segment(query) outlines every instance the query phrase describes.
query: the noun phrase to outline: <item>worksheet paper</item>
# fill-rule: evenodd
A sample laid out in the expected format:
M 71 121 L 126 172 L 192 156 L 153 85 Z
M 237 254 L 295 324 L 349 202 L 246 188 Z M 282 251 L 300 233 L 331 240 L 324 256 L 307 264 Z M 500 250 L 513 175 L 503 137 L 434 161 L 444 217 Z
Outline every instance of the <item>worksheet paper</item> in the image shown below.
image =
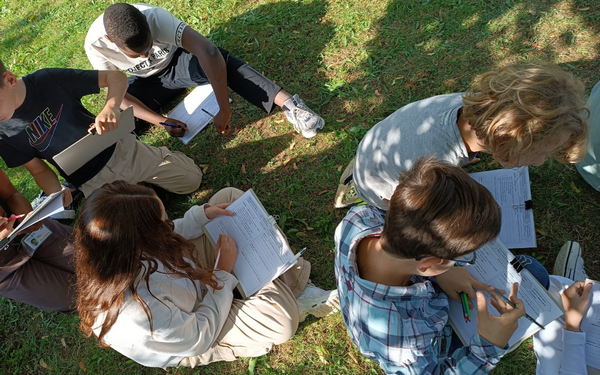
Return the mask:
M 62 192 L 65 188 L 60 191 L 52 194 L 47 198 L 32 212 L 24 219 L 21 222 L 13 231 L 10 235 L 0 242 L 0 249 L 4 248 L 11 241 L 19 234 L 19 232 L 54 214 L 64 211 L 62 196 Z
M 169 113 L 168 117 L 184 122 L 188 126 L 188 130 L 183 137 L 178 137 L 185 145 L 211 122 L 214 116 L 219 112 L 220 108 L 217 102 L 212 86 L 208 83 L 197 87 L 191 92 Z
M 593 285 L 591 300 L 589 309 L 581 324 L 580 328 L 586 335 L 586 356 L 587 366 L 596 369 L 600 369 L 600 283 L 588 279 L 585 284 L 592 283 Z
M 535 229 L 533 215 L 533 209 L 525 209 L 525 202 L 532 199 L 531 195 L 529 175 L 527 167 L 510 169 L 503 169 L 474 173 L 470 174 L 471 177 L 490 191 L 501 208 L 502 212 L 502 221 L 501 232 L 499 238 L 508 249 L 520 248 L 536 248 L 536 242 Z
M 499 241 L 497 240 L 487 244 L 477 251 L 476 264 L 465 267 L 475 278 L 498 289 L 504 290 L 509 295 L 513 282 L 519 282 L 518 298 L 524 302 L 527 313 L 540 324 L 544 326 L 559 317 L 564 313 L 542 285 L 524 268 L 520 273 L 509 263 L 516 257 Z M 473 300 L 474 307 L 471 311 L 471 322 L 465 322 L 461 303 L 450 299 L 450 320 L 453 327 L 465 345 L 469 344 L 471 337 L 477 334 L 477 303 Z M 511 348 L 541 329 L 536 325 L 523 317 L 518 320 L 518 327 L 508 343 Z M 484 292 L 488 303 L 488 310 L 491 315 L 500 315 L 497 311 L 489 302 L 491 296 L 489 292 Z
M 250 296 L 291 267 L 295 261 L 294 255 L 284 236 L 278 229 L 274 221 L 267 213 L 251 188 L 226 209 L 235 213 L 233 216 L 218 216 L 205 225 L 204 231 L 208 233 L 212 239 L 216 243 L 221 233 L 231 236 L 237 245 L 238 251 L 238 256 L 233 269 L 233 274 L 237 277 L 245 296 Z

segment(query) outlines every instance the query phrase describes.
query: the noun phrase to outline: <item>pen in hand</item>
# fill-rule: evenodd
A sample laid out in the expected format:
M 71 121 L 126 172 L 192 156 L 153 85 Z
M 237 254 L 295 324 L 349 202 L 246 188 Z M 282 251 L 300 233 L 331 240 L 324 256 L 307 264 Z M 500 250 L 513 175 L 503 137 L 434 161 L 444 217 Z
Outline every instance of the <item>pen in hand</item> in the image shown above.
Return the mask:
M 471 320 L 471 316 L 470 309 L 469 307 L 467 294 L 464 292 L 460 292 L 459 294 L 461 301 L 465 322 L 470 322 Z
M 169 123 L 163 122 L 159 122 L 160 125 L 168 126 L 171 127 L 176 128 L 180 128 L 182 127 L 178 125 L 174 125 Z
M 26 216 L 26 214 L 19 214 L 21 215 L 17 215 L 7 218 L 7 221 L 11 221 L 15 220 L 20 219 Z
M 497 296 L 504 302 L 514 308 L 516 308 L 516 305 L 512 302 L 505 296 L 496 289 L 493 289 L 491 292 L 495 294 Z M 538 326 L 545 331 L 545 327 L 543 326 L 528 314 L 525 314 L 525 318 L 527 319 Z

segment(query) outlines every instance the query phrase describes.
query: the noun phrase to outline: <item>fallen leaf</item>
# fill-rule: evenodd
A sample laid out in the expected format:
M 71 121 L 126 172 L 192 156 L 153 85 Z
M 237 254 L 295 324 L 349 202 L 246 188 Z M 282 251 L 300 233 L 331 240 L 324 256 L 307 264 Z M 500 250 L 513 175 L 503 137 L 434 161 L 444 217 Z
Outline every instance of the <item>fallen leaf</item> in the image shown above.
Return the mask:
M 352 353 L 348 353 L 351 358 L 352 358 L 356 365 L 360 365 L 359 364 L 357 360 Z
M 374 91 L 375 96 L 376 95 L 377 96 L 381 96 L 381 95 L 377 89 Z
M 413 84 L 405 84 L 404 87 L 411 88 L 416 88 L 417 86 Z
M 436 53 L 431 52 L 433 53 L 428 53 L 425 55 L 430 56 L 431 56 L 435 54 Z
M 312 227 L 307 226 L 306 229 L 306 230 L 311 231 L 315 229 Z
M 46 369 L 51 370 L 51 366 L 50 366 L 42 359 L 40 359 L 39 363 L 41 367 L 42 367 Z
M 401 80 L 405 78 L 402 76 L 399 77 L 395 77 L 393 80 L 392 86 L 393 85 L 395 85 L 396 80 Z
M 368 113 L 370 114 L 377 108 L 378 108 L 379 105 L 375 104 L 376 105 L 372 105 L 369 109 Z
M 61 338 L 61 342 L 64 347 L 67 348 L 67 345 L 64 339 L 65 338 Z
M 245 163 L 242 163 L 241 172 L 242 174 L 246 174 Z
M 337 119 L 336 122 L 341 123 L 345 121 L 345 119 Z
M 329 363 L 327 360 L 327 356 L 328 358 L 329 354 L 325 348 L 321 345 L 320 345 L 316 347 L 316 350 L 318 354 L 320 360 L 326 365 L 330 364 Z
M 293 165 L 293 169 L 298 170 L 298 168 L 296 162 L 294 162 Z
M 325 193 L 331 191 L 329 190 L 323 190 L 318 193 L 319 196 Z
M 339 165 L 341 166 L 337 167 L 337 171 L 340 172 L 343 170 L 344 165 Z
M 577 10 L 582 11 L 586 11 L 590 9 L 589 7 L 584 7 L 586 8 L 580 8 Z
M 547 232 L 544 231 L 544 230 L 537 228 L 535 229 L 536 233 L 537 233 L 543 236 L 547 236 Z
M 570 185 L 573 190 L 577 193 L 581 193 L 581 192 L 576 186 L 574 182 L 571 182 Z
M 39 317 L 41 313 L 39 312 L 35 314 L 34 313 L 34 318 L 38 317 L 38 315 Z
M 223 163 L 226 164 L 227 164 L 227 160 L 225 156 L 223 159 Z
M 288 157 L 283 163 L 283 165 L 287 165 L 289 162 L 293 160 L 293 159 L 292 157 Z
M 308 236 L 304 233 L 302 232 L 298 232 L 297 231 L 296 236 L 301 237 L 306 237 Z
M 293 151 L 294 147 L 296 143 L 297 142 L 292 142 L 289 147 L 289 150 L 290 152 Z
M 80 369 L 85 370 L 83 371 L 88 371 L 85 368 L 84 360 L 81 360 L 79 364 Z
M 35 18 L 35 17 L 33 14 L 31 17 L 30 15 L 29 21 L 32 22 Z
M 289 203 L 288 210 L 292 211 L 291 210 L 293 201 L 290 201 Z

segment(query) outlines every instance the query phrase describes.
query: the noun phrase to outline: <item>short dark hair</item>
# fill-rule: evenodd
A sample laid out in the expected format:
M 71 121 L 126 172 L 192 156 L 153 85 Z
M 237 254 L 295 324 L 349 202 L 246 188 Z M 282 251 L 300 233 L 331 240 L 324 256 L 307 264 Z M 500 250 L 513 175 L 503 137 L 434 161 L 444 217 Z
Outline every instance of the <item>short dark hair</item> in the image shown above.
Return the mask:
M 124 47 L 134 49 L 142 47 L 147 42 L 149 34 L 151 35 L 148 23 L 144 15 L 136 8 L 129 4 L 121 3 L 117 3 L 108 7 L 104 14 L 103 20 L 106 34 L 119 48 Z
M 438 161 L 431 157 L 418 159 L 412 168 L 400 175 L 399 184 L 391 198 L 381 238 L 383 250 L 398 257 L 410 259 L 420 256 L 430 255 L 445 259 L 456 258 L 476 250 L 499 235 L 501 224 L 501 210 L 489 191 L 470 177 L 462 168 Z
M 0 87 L 1 89 L 4 85 L 4 82 L 3 77 L 5 72 L 7 72 L 7 71 L 1 59 L 0 60 Z

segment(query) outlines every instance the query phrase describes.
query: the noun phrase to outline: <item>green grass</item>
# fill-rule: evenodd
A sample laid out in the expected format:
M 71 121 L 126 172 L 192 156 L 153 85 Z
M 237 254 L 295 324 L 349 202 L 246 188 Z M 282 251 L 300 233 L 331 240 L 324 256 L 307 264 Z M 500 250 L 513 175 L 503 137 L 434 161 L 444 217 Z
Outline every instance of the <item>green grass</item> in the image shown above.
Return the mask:
M 583 80 L 588 91 L 600 78 L 600 4 L 596 1 L 374 0 L 314 0 L 310 1 L 224 0 L 187 0 L 172 2 L 157 0 L 152 3 L 162 6 L 224 48 L 242 58 L 292 93 L 299 93 L 309 105 L 324 117 L 327 124 L 322 134 L 308 141 L 295 133 L 279 109 L 267 116 L 232 93 L 233 124 L 238 131 L 222 137 L 209 128 L 187 146 L 168 137 L 164 131 L 150 131 L 142 137 L 146 142 L 183 151 L 199 163 L 211 165 L 200 189 L 187 197 L 167 196 L 166 203 L 170 218 L 180 216 L 191 204 L 202 203 L 223 186 L 254 189 L 270 213 L 280 215 L 280 223 L 294 248 L 309 247 L 305 257 L 313 264 L 312 278 L 318 286 L 334 288 L 333 230 L 346 211 L 333 209 L 333 195 L 342 172 L 366 130 L 404 104 L 430 96 L 466 90 L 473 77 L 495 67 L 514 61 L 544 60 L 557 63 Z M 94 339 L 86 339 L 78 332 L 76 316 L 48 313 L 4 299 L 0 301 L 0 374 L 88 373 L 93 374 L 162 374 L 164 370 L 143 368 L 112 350 L 98 348 Z M 33 0 L 26 2 L 0 0 L 0 56 L 8 68 L 20 76 L 45 67 L 91 68 L 82 47 L 87 28 L 112 1 Z M 600 195 L 588 186 L 572 167 L 550 162 L 530 169 L 539 247 L 528 251 L 551 270 L 555 256 L 564 241 L 572 239 L 582 243 L 589 275 L 600 279 L 600 224 L 598 218 Z M 338 314 L 320 320 L 310 318 L 300 326 L 295 337 L 256 362 L 256 374 L 382 374 L 377 364 L 363 358 L 348 338 L 341 318 Z M 530 341 L 504 359 L 493 374 L 533 374 L 535 362 Z M 250 361 L 243 358 L 237 362 L 217 364 L 195 369 L 170 369 L 169 374 L 246 374 Z M 31 199 L 38 193 L 32 179 L 21 169 L 8 170 L 14 184 Z M 84 103 L 93 111 L 98 111 L 104 101 L 100 95 L 87 97 Z M 489 160 L 485 159 L 471 170 L 489 170 Z

